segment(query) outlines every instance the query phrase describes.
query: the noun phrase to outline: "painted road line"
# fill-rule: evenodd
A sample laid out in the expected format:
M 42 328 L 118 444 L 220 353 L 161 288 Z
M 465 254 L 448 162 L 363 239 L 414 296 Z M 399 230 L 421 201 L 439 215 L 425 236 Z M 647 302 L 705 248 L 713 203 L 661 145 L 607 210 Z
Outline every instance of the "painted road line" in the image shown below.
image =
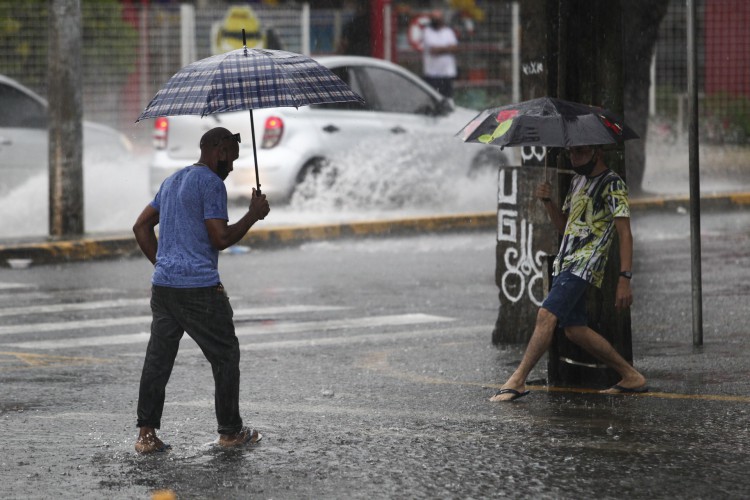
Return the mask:
M 150 299 L 146 298 L 139 298 L 135 299 L 120 299 L 99 301 L 68 303 L 62 303 L 42 305 L 0 308 L 0 317 L 22 315 L 30 315 L 80 311 L 87 311 L 101 309 L 126 307 L 137 306 L 149 306 Z
M 90 328 L 101 328 L 139 324 L 150 324 L 152 318 L 151 314 L 127 317 L 111 318 L 103 318 L 69 321 L 63 321 L 43 323 L 30 323 L 15 325 L 0 326 L 0 335 L 6 335 L 76 330 Z M 322 312 L 343 310 L 348 308 L 340 306 L 289 305 L 291 306 L 278 306 L 249 308 L 235 310 L 235 321 L 267 316 L 313 312 Z
M 256 325 L 249 327 L 240 327 L 236 329 L 237 336 L 258 334 L 258 325 L 263 327 L 263 334 L 284 333 L 294 333 L 310 331 L 320 331 L 335 330 L 352 327 L 362 328 L 371 327 L 394 326 L 453 321 L 453 318 L 444 317 L 418 313 L 411 314 L 376 316 L 359 318 L 290 323 L 281 322 Z
M 30 289 L 37 289 L 36 285 L 32 284 L 16 283 L 0 282 L 0 290 L 7 290 Z
M 437 375 L 431 376 L 390 365 L 388 357 L 394 351 L 388 350 L 366 354 L 355 366 L 377 372 L 383 375 L 411 383 L 474 387 L 480 387 L 484 389 L 502 389 L 502 383 L 490 383 L 478 381 L 461 381 Z M 535 392 L 560 393 L 572 393 L 594 395 L 605 397 L 626 398 L 632 397 L 645 398 L 710 401 L 750 403 L 750 396 L 717 394 L 689 394 L 652 391 L 641 393 L 610 394 L 602 393 L 602 389 L 579 388 L 532 385 L 526 385 L 526 389 Z M 470 332 L 458 332 L 462 329 L 449 329 L 457 334 Z M 477 333 L 488 331 L 486 326 L 483 331 L 475 329 Z M 492 403 L 501 405 L 508 403 Z
M 46 323 L 28 323 L 16 325 L 0 326 L 0 335 L 6 335 L 60 331 L 74 330 L 90 328 L 104 328 L 116 326 L 121 326 L 137 324 L 148 324 L 151 320 L 151 315 L 147 316 L 140 316 L 113 318 L 103 318 L 73 321 L 62 321 Z
M 75 357 L 51 355 L 46 355 L 34 353 L 12 352 L 0 352 L 0 371 L 8 371 L 20 368 L 28 368 L 51 367 L 88 365 L 105 363 L 111 361 L 103 358 L 83 357 Z
M 3 346 L 21 349 L 64 349 L 84 347 L 99 347 L 111 345 L 119 345 L 139 343 L 146 344 L 150 337 L 150 332 L 138 332 L 140 333 L 87 337 L 69 338 L 56 340 L 36 341 L 2 344 Z
M 396 326 L 453 321 L 451 318 L 421 314 L 405 314 L 401 315 L 381 316 L 334 320 L 295 322 L 260 323 L 251 327 L 241 327 L 236 329 L 237 336 L 251 336 L 338 330 L 350 328 L 362 328 Z M 70 338 L 54 340 L 44 340 L 2 344 L 9 347 L 24 349 L 59 349 L 142 343 L 146 343 L 151 335 L 147 332 L 140 333 L 89 337 Z M 183 337 L 189 343 L 189 338 Z
M 487 325 L 478 326 L 443 328 L 438 329 L 434 328 L 396 332 L 358 335 L 354 335 L 343 337 L 332 337 L 312 339 L 303 339 L 280 341 L 245 343 L 240 346 L 240 350 L 255 351 L 267 349 L 272 349 L 322 347 L 371 342 L 389 342 L 412 339 L 423 337 L 432 337 L 472 335 L 491 331 L 492 327 Z M 195 352 L 201 352 L 197 348 Z

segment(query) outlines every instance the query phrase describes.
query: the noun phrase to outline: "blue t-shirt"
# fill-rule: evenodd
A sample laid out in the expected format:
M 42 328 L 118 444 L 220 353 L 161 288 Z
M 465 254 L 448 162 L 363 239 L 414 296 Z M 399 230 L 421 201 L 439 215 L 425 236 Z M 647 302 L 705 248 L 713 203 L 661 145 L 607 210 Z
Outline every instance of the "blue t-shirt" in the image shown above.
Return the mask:
M 154 285 L 178 288 L 204 287 L 217 285 L 220 281 L 218 269 L 218 251 L 211 243 L 204 221 L 208 219 L 219 219 L 228 220 L 226 188 L 222 180 L 207 167 L 194 165 L 186 167 L 167 178 L 163 183 L 150 205 L 159 212 L 159 233 L 157 258 L 152 281 Z

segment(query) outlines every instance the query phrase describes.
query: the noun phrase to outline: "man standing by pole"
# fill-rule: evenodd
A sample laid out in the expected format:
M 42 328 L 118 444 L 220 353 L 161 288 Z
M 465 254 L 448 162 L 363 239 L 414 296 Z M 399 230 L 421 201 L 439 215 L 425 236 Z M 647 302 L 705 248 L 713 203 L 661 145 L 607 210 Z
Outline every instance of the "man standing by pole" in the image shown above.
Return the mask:
M 619 373 L 621 380 L 605 392 L 610 393 L 646 392 L 646 379 L 625 360 L 604 337 L 589 328 L 586 307 L 586 293 L 589 286 L 601 287 L 609 247 L 616 229 L 619 239 L 619 249 L 621 270 L 617 287 L 615 305 L 617 309 L 628 308 L 633 303 L 630 282 L 632 275 L 632 237 L 626 185 L 620 177 L 605 165 L 601 148 L 593 146 L 570 147 L 567 152 L 571 167 L 576 173 L 562 208 L 558 208 L 551 198 L 551 184 L 544 182 L 537 187 L 536 196 L 544 204 L 550 218 L 559 232 L 563 233 L 563 240 L 554 264 L 554 278 L 550 292 L 538 312 L 534 331 L 520 365 L 497 393 L 490 400 L 495 402 L 515 400 L 530 393 L 525 389 L 526 379 L 533 368 L 550 346 L 557 323 L 564 329 L 567 337 Z
M 232 308 L 218 274 L 218 252 L 241 240 L 254 223 L 265 218 L 270 209 L 265 196 L 254 191 L 248 212 L 235 224 L 228 225 L 226 188 L 223 182 L 233 169 L 233 162 L 238 158 L 240 137 L 219 126 L 206 132 L 200 140 L 201 155 L 198 162 L 179 171 L 165 180 L 155 198 L 141 213 L 133 228 L 137 242 L 145 255 L 155 266 L 152 282 L 152 326 L 141 378 L 137 414 L 140 432 L 134 448 L 141 454 L 166 451 L 169 447 L 156 436 L 156 429 L 160 429 L 166 389 L 183 333 L 187 332 L 199 346 L 211 365 L 215 384 L 215 410 L 218 423 L 219 445 L 229 447 L 258 442 L 262 438 L 258 431 L 244 426 L 239 413 L 239 345 L 234 329 Z M 157 224 L 160 228 L 158 244 L 155 233 Z

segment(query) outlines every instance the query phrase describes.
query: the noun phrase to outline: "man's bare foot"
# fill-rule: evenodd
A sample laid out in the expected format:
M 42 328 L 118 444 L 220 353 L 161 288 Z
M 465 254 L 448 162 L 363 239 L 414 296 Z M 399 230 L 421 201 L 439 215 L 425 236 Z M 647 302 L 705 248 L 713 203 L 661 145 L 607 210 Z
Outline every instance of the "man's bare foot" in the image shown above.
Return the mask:
M 241 431 L 235 434 L 220 434 L 218 444 L 223 447 L 231 447 L 240 446 L 248 444 L 253 444 L 258 442 L 262 439 L 262 435 L 257 430 L 247 427 L 243 427 Z
M 638 372 L 636 375 L 624 378 L 614 386 L 600 392 L 604 394 L 640 393 L 647 392 L 646 383 L 646 378 Z
M 142 428 L 141 432 L 135 444 L 135 449 L 138 454 L 148 454 L 167 451 L 171 446 L 161 441 L 156 435 L 154 429 L 144 430 L 147 428 Z
M 489 399 L 489 401 L 494 402 L 503 402 L 512 401 L 528 395 L 530 391 L 525 390 L 525 386 L 518 388 L 507 387 L 503 386 L 496 394 Z

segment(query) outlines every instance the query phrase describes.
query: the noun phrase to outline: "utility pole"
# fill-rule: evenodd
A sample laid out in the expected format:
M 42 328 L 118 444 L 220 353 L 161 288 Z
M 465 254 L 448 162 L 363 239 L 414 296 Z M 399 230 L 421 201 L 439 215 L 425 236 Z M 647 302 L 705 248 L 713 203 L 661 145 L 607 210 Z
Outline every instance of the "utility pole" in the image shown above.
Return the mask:
M 50 4 L 48 48 L 49 147 L 49 236 L 58 238 L 83 235 L 84 231 L 84 218 L 82 144 L 81 51 L 82 42 L 81 29 L 81 0 L 52 0 Z

